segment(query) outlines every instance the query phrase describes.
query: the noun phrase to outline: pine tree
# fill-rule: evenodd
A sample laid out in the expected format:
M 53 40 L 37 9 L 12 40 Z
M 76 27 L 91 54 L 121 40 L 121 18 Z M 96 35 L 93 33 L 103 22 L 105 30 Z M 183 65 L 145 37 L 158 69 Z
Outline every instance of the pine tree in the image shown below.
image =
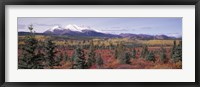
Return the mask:
M 74 69 L 85 69 L 86 67 L 86 63 L 85 59 L 84 50 L 80 49 L 82 48 L 77 48 L 76 51 L 74 63 L 72 67 Z
M 173 56 L 176 48 L 176 40 L 174 40 L 173 43 L 173 47 L 171 49 L 171 57 L 173 60 Z
M 132 53 L 132 58 L 135 59 L 136 59 L 136 53 L 137 53 L 134 47 Z
M 172 56 L 173 61 L 175 62 L 182 61 L 182 41 L 180 41 L 178 47 L 177 45 L 174 51 L 174 54 Z
M 166 54 L 166 50 L 162 47 L 161 48 L 160 59 L 163 63 L 167 61 L 167 58 L 165 52 Z
M 146 57 L 147 62 L 148 61 L 152 61 L 155 62 L 156 60 L 154 55 L 153 52 L 149 52 L 147 56 Z
M 45 59 L 46 63 L 49 68 L 53 68 L 53 66 L 54 66 L 56 62 L 54 58 L 55 57 L 55 53 L 57 53 L 53 50 L 55 49 L 55 45 L 49 37 L 45 42 L 45 47 L 44 45 L 45 51 L 46 55 L 45 53 Z
M 88 56 L 87 65 L 88 67 L 92 66 L 95 62 L 96 61 L 95 58 L 95 47 L 94 49 L 93 40 L 90 44 L 90 47 Z
M 43 68 L 42 60 L 43 60 L 42 54 L 39 50 L 37 54 L 36 51 L 36 50 L 38 46 L 38 42 L 35 38 L 35 36 L 33 32 L 32 33 L 33 27 L 31 24 L 29 27 L 28 27 L 30 31 L 30 35 L 25 36 L 24 44 L 25 42 L 25 44 L 22 49 L 22 54 L 20 58 L 19 59 L 19 63 L 18 68 L 21 69 L 30 69 L 39 68 Z
M 148 55 L 149 51 L 148 53 L 148 49 L 147 45 L 145 45 L 142 50 L 141 55 L 140 53 L 140 58 L 144 58 Z
M 76 51 L 74 51 L 71 58 L 71 62 L 74 62 L 76 57 Z
M 130 55 L 127 51 L 125 54 L 125 58 L 124 63 L 129 64 L 130 62 Z
M 130 54 L 127 52 L 124 53 L 124 55 L 123 53 L 119 59 L 121 64 L 130 64 Z
M 102 59 L 100 54 L 99 53 L 96 57 L 96 64 L 97 68 L 102 68 L 103 63 L 104 65 L 103 59 Z
M 32 68 L 37 69 L 43 69 L 45 65 L 43 64 L 45 61 L 44 55 L 41 51 L 40 48 L 37 52 L 35 59 L 33 63 L 34 63 L 34 67 Z
M 118 56 L 118 45 L 119 47 L 118 43 L 115 49 L 115 57 L 117 60 Z
M 124 51 L 125 53 L 125 48 L 122 42 L 119 42 L 121 43 L 117 44 L 117 48 L 115 50 L 115 55 L 116 59 L 121 59 L 119 58 L 123 57 L 124 53 L 125 55 Z
M 54 65 L 59 66 L 61 61 L 63 60 L 63 54 L 61 52 L 56 58 L 56 60 Z
M 66 62 L 70 59 L 68 59 L 68 55 L 67 52 L 66 52 L 63 57 L 64 62 Z
M 115 57 L 121 62 L 119 63 L 125 64 L 129 64 L 130 62 L 130 57 L 131 57 L 130 53 L 126 52 L 125 50 L 126 50 L 122 42 L 121 41 L 118 45 L 117 43 L 117 48 L 115 50 Z

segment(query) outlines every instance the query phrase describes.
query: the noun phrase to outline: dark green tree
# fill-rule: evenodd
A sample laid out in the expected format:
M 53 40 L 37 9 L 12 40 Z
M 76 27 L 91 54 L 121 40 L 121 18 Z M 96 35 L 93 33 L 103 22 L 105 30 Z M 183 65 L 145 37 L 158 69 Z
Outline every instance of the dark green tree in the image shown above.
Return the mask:
M 166 54 L 166 50 L 162 47 L 161 48 L 160 58 L 161 62 L 165 63 L 167 60 Z
M 174 54 L 172 56 L 173 61 L 175 62 L 182 61 L 182 41 L 180 41 L 178 47 L 177 45 L 174 51 Z
M 58 53 L 54 50 L 56 46 L 55 45 L 49 37 L 45 42 L 45 47 L 44 45 L 45 51 L 45 56 L 46 66 L 50 68 L 54 68 L 53 67 L 56 63 L 55 58 L 54 60 L 55 54 L 56 53 Z
M 34 67 L 32 68 L 39 69 L 43 69 L 45 65 L 44 63 L 45 61 L 44 55 L 41 51 L 40 48 L 38 51 L 37 49 L 37 53 L 34 61 L 36 61 L 34 63 Z
M 134 47 L 132 53 L 132 58 L 135 59 L 136 59 L 136 53 L 137 53 Z
M 127 52 L 124 53 L 124 55 L 123 53 L 119 59 L 121 64 L 130 64 L 130 54 Z
M 102 68 L 103 64 L 104 64 L 103 59 L 102 59 L 100 54 L 96 55 L 96 64 L 97 68 Z
M 145 45 L 144 47 L 143 45 L 142 53 L 141 51 L 140 58 L 145 58 L 148 54 L 149 53 L 147 45 Z
M 74 69 L 85 69 L 86 67 L 86 62 L 84 52 L 84 50 L 80 48 L 77 48 L 75 54 L 76 52 L 75 57 L 74 63 L 72 67 Z
M 30 32 L 30 34 L 26 36 L 25 35 L 25 39 L 24 41 L 25 45 L 22 48 L 22 54 L 20 58 L 19 59 L 19 63 L 18 68 L 21 69 L 33 69 L 37 68 L 38 69 L 43 68 L 43 56 L 41 52 L 39 51 L 41 50 L 37 50 L 38 45 L 38 41 L 35 38 L 35 36 L 33 32 L 32 33 L 33 27 L 31 24 L 28 28 L 29 28 Z
M 64 62 L 67 62 L 69 59 L 67 52 L 65 53 L 64 54 L 63 58 Z
M 74 62 L 76 57 L 76 51 L 74 51 L 71 58 L 71 62 Z
M 146 57 L 147 62 L 148 61 L 152 61 L 155 62 L 156 61 L 155 56 L 153 52 L 149 52 L 147 56 Z
M 117 43 L 115 50 L 115 56 L 116 60 L 118 57 L 118 49 L 117 49 L 119 45 Z
M 59 66 L 61 62 L 64 58 L 62 53 L 58 53 L 60 54 L 56 57 L 55 62 L 55 64 L 53 65 Z
M 175 52 L 176 46 L 176 40 L 174 40 L 173 43 L 173 45 L 171 49 L 171 57 L 173 60 L 173 56 Z
M 93 44 L 93 40 L 90 44 L 90 47 L 87 61 L 87 66 L 89 67 L 93 65 L 94 63 L 95 65 L 95 60 L 96 62 L 95 57 L 95 49 Z

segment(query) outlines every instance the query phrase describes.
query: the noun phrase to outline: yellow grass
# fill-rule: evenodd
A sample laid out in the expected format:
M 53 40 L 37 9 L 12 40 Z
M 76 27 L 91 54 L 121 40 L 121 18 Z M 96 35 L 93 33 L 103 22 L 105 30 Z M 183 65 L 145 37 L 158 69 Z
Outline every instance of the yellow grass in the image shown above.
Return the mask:
M 144 44 L 151 45 L 173 45 L 173 41 L 175 40 L 141 40 L 140 42 Z M 176 43 L 179 44 L 179 40 L 176 40 Z
M 126 38 L 114 38 L 106 40 L 100 39 L 93 39 L 93 44 L 97 46 L 106 46 L 115 45 L 115 46 L 119 43 L 121 42 L 126 43 L 132 43 L 139 44 L 154 45 L 173 45 L 173 41 L 175 40 L 133 40 Z M 72 42 L 71 42 L 67 40 L 66 41 L 62 40 L 64 41 L 52 41 L 57 45 L 88 45 L 91 43 L 88 41 L 87 40 L 84 44 L 83 41 L 72 40 Z M 40 41 L 43 41 L 48 38 L 48 36 L 38 35 L 36 35 L 35 38 Z M 22 39 L 26 36 L 19 36 L 19 39 Z M 19 44 L 24 44 L 24 42 L 20 41 Z M 176 43 L 179 44 L 179 40 L 176 40 Z

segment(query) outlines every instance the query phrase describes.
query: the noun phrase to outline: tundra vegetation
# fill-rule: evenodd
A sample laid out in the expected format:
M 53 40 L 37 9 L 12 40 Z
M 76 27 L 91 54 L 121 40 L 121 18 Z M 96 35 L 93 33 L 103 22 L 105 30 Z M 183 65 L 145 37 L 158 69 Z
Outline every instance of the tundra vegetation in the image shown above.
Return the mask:
M 21 69 L 182 69 L 182 42 L 180 39 L 160 40 L 145 40 L 125 38 L 101 38 L 95 37 L 87 38 L 81 37 L 81 39 L 77 39 L 80 37 L 57 36 L 51 35 L 35 35 L 34 30 L 32 24 L 28 28 L 31 34 L 27 35 L 18 36 L 19 39 L 18 44 L 18 68 Z

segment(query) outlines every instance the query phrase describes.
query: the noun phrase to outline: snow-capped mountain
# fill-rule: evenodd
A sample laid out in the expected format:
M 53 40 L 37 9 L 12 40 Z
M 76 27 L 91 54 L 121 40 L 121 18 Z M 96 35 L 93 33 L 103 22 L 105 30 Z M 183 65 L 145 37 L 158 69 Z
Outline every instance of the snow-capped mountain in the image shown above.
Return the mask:
M 98 30 L 93 29 L 87 26 L 78 26 L 74 24 L 70 24 L 68 25 L 63 28 L 59 27 L 60 26 L 55 26 L 51 28 L 44 32 L 44 34 L 48 34 L 59 35 L 76 36 L 85 36 L 100 37 L 122 37 L 118 35 L 108 34 L 104 33 Z
M 63 29 L 59 26 L 55 26 L 51 28 L 47 31 L 49 31 L 53 32 L 55 30 L 61 30 Z
M 126 33 L 122 33 L 118 35 L 105 33 L 102 32 L 91 28 L 92 27 L 84 26 L 78 26 L 74 24 L 70 24 L 68 25 L 63 28 L 59 26 L 54 26 L 46 31 L 42 33 L 35 33 L 38 35 L 50 35 L 48 34 L 55 35 L 62 35 L 67 36 L 84 37 L 97 37 L 114 38 L 121 38 L 138 39 L 146 40 L 155 39 L 180 39 L 182 38 L 177 38 L 172 36 L 166 35 L 156 35 L 140 34 L 136 34 Z M 25 35 L 29 34 L 29 32 L 19 32 L 19 35 Z
M 78 26 L 74 24 L 73 25 L 71 24 L 68 25 L 64 27 L 64 29 L 68 29 L 72 31 L 75 31 L 82 32 L 82 30 L 93 30 L 89 28 L 91 27 L 82 26 Z
M 101 32 L 101 31 L 94 29 L 90 28 L 92 27 L 86 26 L 79 26 L 74 24 L 70 24 L 66 26 L 62 28 L 63 27 L 58 26 L 54 26 L 46 31 L 44 32 L 53 32 L 57 30 L 69 30 L 67 31 L 71 30 L 69 31 L 82 32 L 84 29 L 84 31 L 87 30 L 99 32 Z

